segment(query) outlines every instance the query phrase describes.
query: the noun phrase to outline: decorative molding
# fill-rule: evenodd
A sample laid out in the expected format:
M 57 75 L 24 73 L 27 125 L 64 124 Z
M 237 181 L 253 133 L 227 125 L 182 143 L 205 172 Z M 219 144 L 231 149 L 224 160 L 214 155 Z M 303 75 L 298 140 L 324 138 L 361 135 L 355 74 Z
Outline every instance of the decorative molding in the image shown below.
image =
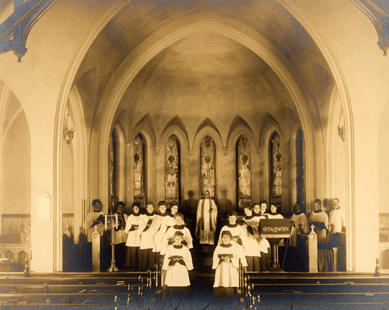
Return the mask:
M 223 153 L 226 157 L 227 154 L 228 148 L 228 146 L 224 146 L 222 147 L 223 151 Z
M 259 154 L 260 154 L 260 151 L 261 145 L 257 144 L 259 145 L 255 145 L 256 153 Z
M 194 147 L 188 147 L 189 156 L 192 156 L 193 155 Z
M 379 40 L 377 43 L 380 49 L 382 49 L 384 53 L 384 56 L 387 55 L 387 51 L 389 48 L 389 12 L 386 12 L 378 7 L 374 2 L 379 2 L 376 0 L 351 0 L 371 21 L 376 29 Z
M 289 141 L 285 141 L 284 143 L 285 147 L 285 151 L 287 151 L 288 153 L 289 149 Z
M 162 147 L 158 146 L 153 147 L 155 148 L 155 151 L 156 155 L 159 155 L 160 151 L 160 148 Z
M 21 58 L 27 53 L 26 43 L 30 32 L 34 25 L 39 19 L 49 8 L 53 4 L 58 0 L 28 0 L 16 7 L 14 11 L 0 26 L 0 53 L 4 53 L 8 51 L 13 51 L 18 58 L 18 62 L 21 62 Z

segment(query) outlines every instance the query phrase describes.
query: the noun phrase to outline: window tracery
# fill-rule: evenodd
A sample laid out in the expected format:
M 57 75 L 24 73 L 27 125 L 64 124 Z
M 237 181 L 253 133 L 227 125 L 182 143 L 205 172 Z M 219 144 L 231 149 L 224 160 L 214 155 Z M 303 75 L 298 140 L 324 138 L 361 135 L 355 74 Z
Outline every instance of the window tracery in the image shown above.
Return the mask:
M 201 173 L 200 178 L 200 185 L 201 193 L 203 193 L 208 190 L 211 198 L 215 198 L 216 176 L 216 148 L 214 140 L 208 135 L 201 141 L 200 150 L 200 169 Z
M 244 135 L 242 135 L 238 138 L 236 147 L 237 171 L 237 177 L 238 181 L 237 188 L 238 206 L 242 207 L 247 204 L 251 205 L 251 194 L 252 196 L 251 187 L 251 145 L 249 139 Z
M 179 202 L 180 198 L 180 146 L 178 138 L 174 135 L 171 135 L 168 139 L 165 146 L 165 200 L 168 202 Z
M 134 179 L 133 188 L 134 202 L 140 203 L 141 205 L 145 205 L 145 144 L 142 137 L 139 133 L 134 140 L 134 153 L 133 176 L 133 181 Z
M 282 167 L 281 144 L 281 139 L 280 135 L 276 132 L 274 132 L 271 137 L 270 142 L 270 203 L 276 205 L 281 205 L 282 201 Z

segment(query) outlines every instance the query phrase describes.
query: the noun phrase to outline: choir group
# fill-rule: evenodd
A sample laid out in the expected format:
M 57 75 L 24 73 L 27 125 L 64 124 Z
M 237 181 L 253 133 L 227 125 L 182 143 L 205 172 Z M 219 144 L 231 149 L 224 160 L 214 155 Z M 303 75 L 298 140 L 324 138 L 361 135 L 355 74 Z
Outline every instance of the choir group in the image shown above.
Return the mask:
M 153 202 L 148 202 L 145 209 L 134 204 L 130 215 L 123 214 L 124 202 L 118 202 L 115 209 L 111 213 L 117 214 L 118 226 L 115 230 L 115 239 L 117 260 L 123 267 L 139 270 L 154 269 L 157 264 L 162 270 L 162 278 L 166 286 L 183 287 L 190 285 L 189 275 L 188 271 L 194 269 L 190 250 L 193 246 L 192 234 L 185 224 L 184 215 L 179 210 L 179 206 L 173 203 L 168 210 L 164 201 L 158 203 L 157 214 Z M 268 213 L 268 204 L 264 199 L 258 203 L 244 206 L 244 217 L 239 217 L 235 211 L 228 212 L 228 224 L 222 227 L 213 256 L 212 268 L 215 269 L 215 278 L 214 287 L 237 287 L 239 262 L 248 271 L 266 271 L 270 260 L 270 245 L 267 239 L 261 237 L 259 226 L 261 219 L 284 218 L 281 214 L 277 213 L 277 208 L 272 205 Z M 308 220 L 300 205 L 295 206 L 291 222 L 292 229 L 289 245 L 297 248 L 299 237 L 309 232 L 308 222 L 318 228 L 318 238 L 321 243 L 323 239 L 322 232 L 328 230 L 329 226 L 325 211 L 321 213 L 318 199 L 315 204 L 317 211 L 313 212 Z M 209 203 L 210 208 L 207 212 L 209 223 L 200 217 L 204 212 L 204 202 L 200 199 L 197 216 L 196 235 L 200 243 L 207 243 L 213 245 L 213 238 L 215 230 L 212 226 L 212 213 L 217 211 L 215 203 Z M 104 230 L 104 217 L 101 211 L 101 201 L 97 199 L 93 201 L 94 211 L 88 214 L 84 227 L 88 233 L 88 241 L 92 241 L 90 235 L 96 230 L 102 234 Z M 343 221 L 343 217 L 335 216 L 337 220 Z M 344 226 L 344 222 L 340 222 L 339 226 Z

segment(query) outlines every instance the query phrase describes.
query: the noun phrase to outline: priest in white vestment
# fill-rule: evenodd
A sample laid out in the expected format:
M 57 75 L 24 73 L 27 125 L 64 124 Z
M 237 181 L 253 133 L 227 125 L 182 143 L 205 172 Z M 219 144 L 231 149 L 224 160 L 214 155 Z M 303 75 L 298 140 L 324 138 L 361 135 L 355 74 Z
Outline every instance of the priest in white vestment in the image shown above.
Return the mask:
M 209 198 L 210 194 L 207 190 L 204 194 L 204 198 L 199 201 L 197 212 L 196 229 L 195 234 L 196 238 L 200 239 L 199 244 L 205 244 L 214 245 L 214 240 L 217 222 L 217 215 L 218 211 L 215 202 Z

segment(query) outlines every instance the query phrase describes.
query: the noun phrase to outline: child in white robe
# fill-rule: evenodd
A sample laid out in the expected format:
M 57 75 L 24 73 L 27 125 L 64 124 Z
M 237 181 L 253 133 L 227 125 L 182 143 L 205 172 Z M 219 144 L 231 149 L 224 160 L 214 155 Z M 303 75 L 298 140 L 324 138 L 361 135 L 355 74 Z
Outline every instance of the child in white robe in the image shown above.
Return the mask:
M 154 213 L 154 205 L 152 202 L 148 202 L 146 208 L 147 211 L 146 214 L 142 214 L 139 223 L 139 233 L 141 237 L 140 241 L 139 258 L 139 269 L 142 270 L 154 269 L 155 265 L 155 255 L 152 251 L 154 244 L 154 236 L 158 228 L 158 226 L 153 222 L 156 216 Z
M 243 249 L 246 259 L 248 266 L 247 271 L 261 271 L 260 262 L 260 255 L 259 240 L 258 225 L 260 220 L 259 217 L 253 215 L 252 209 L 253 210 L 252 206 L 244 205 L 244 211 L 246 216 L 243 219 L 244 223 L 243 227 L 243 232 L 245 236 L 245 241 L 243 244 Z
M 189 272 L 188 271 L 193 269 L 193 266 L 191 254 L 188 248 L 182 245 L 183 235 L 181 231 L 176 231 L 174 237 L 174 244 L 168 247 L 164 259 L 163 270 L 163 274 L 166 274 L 165 279 L 165 285 L 172 287 L 183 287 L 190 286 Z
M 239 287 L 239 255 L 237 247 L 235 243 L 230 243 L 232 235 L 229 231 L 223 231 L 221 237 L 222 243 L 216 247 L 213 257 L 213 264 L 212 268 L 215 269 L 215 276 L 214 287 Z
M 266 238 L 262 238 L 260 234 L 259 235 L 259 239 L 260 257 L 261 271 L 266 271 L 270 262 L 270 244 Z M 267 201 L 265 200 L 261 200 L 259 204 L 255 203 L 253 207 L 253 214 L 258 220 L 259 218 L 259 226 L 260 224 L 260 220 L 264 219 L 268 219 L 268 213 L 266 213 L 267 209 Z
M 126 242 L 127 250 L 127 254 L 125 264 L 125 266 L 137 269 L 138 267 L 139 256 L 140 238 L 139 230 L 140 214 L 139 212 L 141 208 L 137 205 L 133 205 L 133 213 L 127 219 L 125 228 L 124 232 L 128 234 Z
M 241 259 L 243 266 L 244 264 L 245 266 L 246 262 L 244 251 L 242 246 L 243 246 L 246 241 L 245 240 L 245 236 L 243 232 L 244 227 L 243 227 L 237 223 L 237 213 L 234 211 L 230 211 L 228 214 L 228 219 L 229 223 L 226 225 L 222 227 L 219 237 L 218 242 L 219 246 L 222 243 L 221 238 L 221 236 L 224 231 L 228 231 L 230 232 L 232 236 L 231 238 L 231 242 L 236 244 L 239 255 L 240 260 Z
M 161 266 L 163 262 L 163 259 L 161 255 L 162 240 L 167 230 L 169 218 L 169 213 L 166 212 L 166 206 L 164 201 L 160 201 L 162 202 L 159 202 L 159 214 L 157 214 L 153 222 L 156 227 L 157 231 L 154 236 L 154 242 L 153 251 L 155 254 L 155 259 L 157 264 Z
M 185 225 L 184 216 L 182 213 L 179 212 L 174 214 L 174 225 L 167 230 L 162 239 L 161 251 L 161 255 L 165 255 L 168 246 L 174 243 L 174 237 L 176 232 L 179 231 L 183 234 L 183 238 L 182 243 L 185 246 L 189 249 L 193 248 L 193 240 L 191 234 L 189 230 Z

